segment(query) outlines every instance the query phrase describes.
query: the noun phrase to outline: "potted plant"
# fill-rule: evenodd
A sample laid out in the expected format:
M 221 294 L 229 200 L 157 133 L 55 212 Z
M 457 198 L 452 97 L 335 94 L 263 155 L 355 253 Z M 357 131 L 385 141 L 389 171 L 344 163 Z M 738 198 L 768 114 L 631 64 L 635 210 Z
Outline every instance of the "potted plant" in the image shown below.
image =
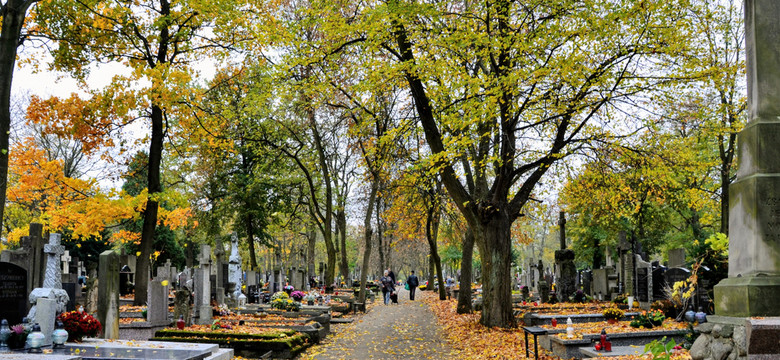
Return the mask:
M 292 293 L 291 291 L 290 297 L 295 301 L 301 301 L 305 295 L 303 292 L 299 291 L 293 291 Z
M 61 313 L 58 317 L 59 320 L 63 322 L 64 328 L 68 333 L 68 342 L 81 342 L 84 337 L 97 337 L 102 329 L 102 326 L 100 322 L 92 316 L 84 312 L 74 311 Z
M 29 333 L 22 324 L 18 324 L 11 327 L 11 333 L 7 340 L 7 346 L 11 349 L 17 349 L 24 348 L 26 343 L 27 337 Z
M 603 311 L 603 315 L 608 322 L 608 323 L 613 324 L 615 323 L 624 316 L 624 312 L 616 307 L 609 307 Z
M 309 306 L 315 305 L 314 304 L 315 299 L 316 301 L 316 296 L 312 293 L 311 292 L 306 295 L 305 295 L 303 299 L 306 301 Z

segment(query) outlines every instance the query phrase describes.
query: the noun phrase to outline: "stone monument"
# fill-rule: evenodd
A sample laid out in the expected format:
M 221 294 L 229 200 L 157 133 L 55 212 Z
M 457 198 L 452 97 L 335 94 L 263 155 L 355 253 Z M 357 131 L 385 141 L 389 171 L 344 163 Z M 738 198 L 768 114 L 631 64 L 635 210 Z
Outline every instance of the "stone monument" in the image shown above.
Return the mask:
M 575 255 L 573 250 L 566 248 L 565 224 L 566 224 L 565 214 L 562 210 L 559 214 L 560 246 L 560 250 L 555 251 L 555 260 L 556 264 L 557 294 L 558 299 L 563 302 L 568 301 L 569 297 L 573 295 L 576 290 L 575 279 L 576 281 L 576 266 L 574 262 Z
M 230 283 L 234 284 L 234 287 L 231 292 L 233 300 L 237 299 L 241 293 L 242 278 L 243 276 L 241 265 L 241 259 L 238 247 L 238 239 L 237 235 L 234 231 L 231 237 L 231 253 L 229 259 L 229 269 L 228 274 Z
M 99 275 L 100 279 L 98 283 L 98 300 L 97 304 L 98 310 L 98 319 L 103 326 L 102 338 L 107 339 L 117 339 L 119 336 L 119 269 L 120 261 L 119 256 L 114 250 L 107 250 L 99 255 Z
M 745 24 L 748 121 L 738 137 L 738 151 L 739 165 L 736 181 L 729 186 L 729 233 L 730 237 L 728 277 L 715 286 L 715 312 L 719 315 L 744 317 L 761 316 L 780 316 L 780 307 L 776 305 L 780 293 L 780 160 L 780 103 L 780 15 L 780 2 L 767 0 L 746 0 L 745 5 Z
M 209 245 L 201 245 L 201 251 L 198 260 L 199 266 L 196 270 L 194 287 L 195 297 L 195 310 L 197 318 L 197 324 L 202 325 L 206 325 L 211 324 L 212 315 L 212 311 L 210 303 L 211 298 L 210 269 L 212 261 L 211 258 L 211 249 Z
M 34 289 L 29 296 L 29 302 L 33 305 L 26 317 L 33 322 L 37 322 L 43 326 L 51 322 L 53 331 L 54 319 L 41 319 L 36 316 L 38 299 L 43 298 L 54 300 L 56 304 L 55 315 L 65 311 L 69 298 L 67 292 L 62 289 L 60 256 L 64 253 L 64 247 L 60 245 L 61 235 L 56 233 L 50 234 L 48 245 L 44 245 L 44 252 L 46 256 L 46 266 L 44 278 L 43 287 Z

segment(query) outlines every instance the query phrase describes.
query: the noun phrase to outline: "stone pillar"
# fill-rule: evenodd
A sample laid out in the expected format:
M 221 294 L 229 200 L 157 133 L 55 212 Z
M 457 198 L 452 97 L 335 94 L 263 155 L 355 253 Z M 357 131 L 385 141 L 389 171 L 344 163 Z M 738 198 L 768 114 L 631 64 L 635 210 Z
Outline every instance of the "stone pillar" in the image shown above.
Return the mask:
M 99 259 L 99 277 L 100 277 L 98 293 L 99 297 L 98 302 L 98 319 L 101 323 L 103 327 L 102 339 L 117 339 L 119 335 L 119 256 L 114 250 L 107 250 L 100 254 Z
M 201 252 L 198 260 L 199 264 L 199 268 L 196 269 L 195 276 L 195 283 L 194 287 L 195 291 L 195 309 L 198 317 L 197 324 L 202 325 L 207 325 L 211 323 L 212 316 L 210 303 L 211 293 L 210 275 L 211 255 L 211 250 L 209 245 L 201 245 Z
M 780 31 L 780 1 L 768 0 L 746 0 L 744 5 L 745 15 L 745 24 L 748 121 L 745 127 L 739 134 L 737 179 L 729 186 L 729 233 L 730 237 L 729 256 L 729 277 L 714 287 L 716 315 L 747 317 L 780 316 L 780 308 L 776 302 L 780 294 L 780 160 L 780 95 Z
M 241 263 L 242 259 L 239 253 L 238 244 L 238 239 L 237 235 L 234 231 L 231 237 L 231 252 L 229 260 L 229 282 L 234 284 L 232 289 L 228 289 L 232 295 L 233 300 L 238 299 L 239 295 L 241 294 L 242 280 L 243 275 Z

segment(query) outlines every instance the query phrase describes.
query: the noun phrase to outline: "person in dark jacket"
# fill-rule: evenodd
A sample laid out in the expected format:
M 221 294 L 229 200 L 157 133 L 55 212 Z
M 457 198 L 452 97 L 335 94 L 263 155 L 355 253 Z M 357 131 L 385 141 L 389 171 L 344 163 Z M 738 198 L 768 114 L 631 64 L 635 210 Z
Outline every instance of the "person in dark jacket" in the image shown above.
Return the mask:
M 410 300 L 414 300 L 416 288 L 419 286 L 419 281 L 414 271 L 411 271 L 411 275 L 407 278 L 406 282 L 409 288 L 410 296 Z
M 382 287 L 382 291 L 385 305 L 388 305 L 390 301 L 390 296 L 395 290 L 395 285 L 392 279 L 390 278 L 388 270 L 384 270 L 384 276 L 380 280 Z

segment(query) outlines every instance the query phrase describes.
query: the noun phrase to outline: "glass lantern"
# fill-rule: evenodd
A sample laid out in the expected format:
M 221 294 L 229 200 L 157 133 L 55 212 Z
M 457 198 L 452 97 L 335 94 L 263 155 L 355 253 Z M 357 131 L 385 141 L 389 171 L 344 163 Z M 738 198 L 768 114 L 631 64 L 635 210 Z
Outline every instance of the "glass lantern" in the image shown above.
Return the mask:
M 41 347 L 43 344 L 45 337 L 41 330 L 39 323 L 35 323 L 33 327 L 33 331 L 28 335 L 28 342 L 30 347 L 29 352 L 32 353 L 41 353 Z
M 2 322 L 0 322 L 0 347 L 4 348 L 7 347 L 7 341 L 9 337 L 12 332 L 10 328 L 6 319 L 2 319 Z
M 58 348 L 63 347 L 68 338 L 68 332 L 64 328 L 63 322 L 58 320 L 55 329 L 52 333 L 51 338 L 52 338 L 53 348 Z

